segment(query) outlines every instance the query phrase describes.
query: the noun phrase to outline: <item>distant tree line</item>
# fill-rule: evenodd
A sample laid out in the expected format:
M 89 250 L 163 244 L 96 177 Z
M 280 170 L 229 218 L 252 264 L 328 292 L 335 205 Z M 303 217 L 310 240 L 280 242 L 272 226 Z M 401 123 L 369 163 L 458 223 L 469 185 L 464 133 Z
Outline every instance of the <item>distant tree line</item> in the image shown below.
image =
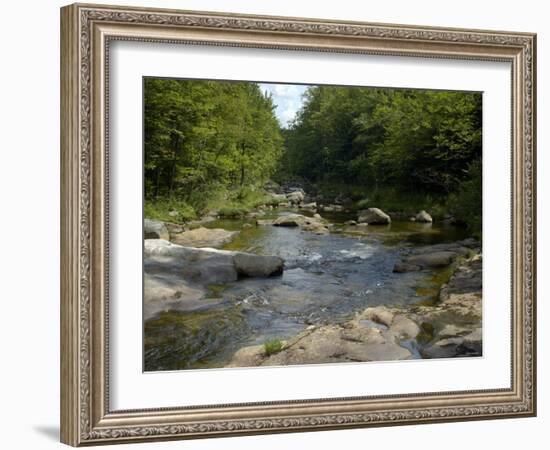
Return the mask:
M 316 86 L 308 89 L 305 94 L 305 104 L 286 133 L 286 151 L 283 163 L 284 170 L 312 181 L 343 181 L 373 190 L 389 186 L 405 191 L 441 192 L 447 194 L 456 190 L 461 182 L 466 179 L 469 165 L 480 160 L 482 137 L 481 94 L 441 91 Z

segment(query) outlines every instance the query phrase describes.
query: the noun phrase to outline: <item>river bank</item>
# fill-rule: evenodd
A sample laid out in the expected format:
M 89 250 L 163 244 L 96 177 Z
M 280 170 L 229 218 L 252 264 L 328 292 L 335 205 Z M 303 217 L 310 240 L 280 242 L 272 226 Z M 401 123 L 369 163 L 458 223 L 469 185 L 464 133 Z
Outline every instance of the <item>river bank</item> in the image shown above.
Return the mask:
M 217 217 L 214 213 L 193 222 L 146 225 L 146 236 L 155 239 L 145 239 L 145 370 L 158 370 L 274 364 L 301 364 L 320 362 L 362 361 L 461 356 L 460 351 L 451 352 L 452 346 L 458 347 L 475 336 L 466 337 L 481 327 L 481 316 L 473 315 L 468 323 L 458 314 L 465 296 L 446 303 L 445 292 L 450 292 L 462 263 L 471 266 L 470 259 L 476 257 L 481 265 L 477 241 L 466 240 L 464 231 L 448 223 L 391 219 L 383 225 L 375 224 L 365 211 L 358 213 L 338 204 L 321 205 L 310 201 L 302 191 L 297 190 L 284 194 L 271 194 L 271 201 L 238 218 Z M 478 285 L 470 286 L 472 298 L 481 298 L 481 277 Z M 278 342 L 275 353 L 266 350 L 269 342 Z M 385 323 L 379 317 L 394 317 Z

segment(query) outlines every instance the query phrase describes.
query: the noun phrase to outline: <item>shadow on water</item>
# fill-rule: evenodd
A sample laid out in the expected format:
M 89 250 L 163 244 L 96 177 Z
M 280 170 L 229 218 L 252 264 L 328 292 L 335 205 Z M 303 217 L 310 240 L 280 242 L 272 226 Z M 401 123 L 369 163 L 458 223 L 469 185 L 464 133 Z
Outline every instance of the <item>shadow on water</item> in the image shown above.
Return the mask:
M 433 304 L 438 294 L 440 285 L 449 278 L 445 270 L 396 274 L 391 270 L 404 249 L 415 246 L 456 241 L 466 237 L 464 230 L 444 225 L 407 222 L 394 222 L 390 225 L 361 227 L 344 225 L 344 221 L 350 219 L 349 214 L 326 215 L 334 224 L 329 235 L 317 235 L 294 228 L 255 225 L 255 219 L 217 220 L 206 225 L 210 228 L 222 228 L 241 232 L 223 249 L 281 256 L 286 261 L 283 276 L 265 278 L 244 278 L 232 283 L 212 286 L 207 296 L 223 299 L 219 306 L 192 317 L 185 317 L 185 313 L 167 312 L 153 322 L 145 324 L 150 328 L 149 338 L 152 366 L 150 370 L 190 368 L 223 367 L 235 351 L 244 346 L 262 344 L 271 339 L 287 339 L 313 324 L 339 323 L 348 320 L 357 312 L 370 306 L 383 305 Z M 269 213 L 263 218 L 271 218 L 289 211 Z

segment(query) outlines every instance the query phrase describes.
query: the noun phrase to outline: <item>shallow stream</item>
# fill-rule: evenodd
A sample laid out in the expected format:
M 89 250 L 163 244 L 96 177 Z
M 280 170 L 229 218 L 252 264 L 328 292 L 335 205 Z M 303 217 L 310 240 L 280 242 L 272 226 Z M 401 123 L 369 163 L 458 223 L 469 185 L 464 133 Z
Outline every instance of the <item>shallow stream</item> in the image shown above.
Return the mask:
M 146 323 L 146 336 L 153 338 L 148 349 L 146 340 L 146 360 L 159 369 L 223 367 L 235 351 L 244 346 L 262 344 L 270 340 L 283 340 L 292 337 L 310 325 L 342 322 L 368 307 L 382 304 L 390 306 L 433 301 L 441 285 L 448 277 L 448 270 L 396 273 L 392 272 L 394 264 L 408 247 L 457 241 L 466 237 L 464 230 L 447 225 L 395 222 L 387 226 L 349 227 L 343 223 L 352 218 L 348 214 L 326 214 L 322 216 L 334 224 L 329 235 L 318 235 L 296 228 L 254 225 L 254 219 L 242 220 L 217 220 L 204 226 L 241 231 L 234 240 L 221 248 L 282 257 L 286 263 L 283 275 L 269 278 L 245 278 L 223 285 L 210 285 L 208 297 L 221 300 L 217 302 L 209 301 L 203 310 L 192 312 L 166 312 Z M 269 218 L 290 212 L 278 211 L 261 218 Z

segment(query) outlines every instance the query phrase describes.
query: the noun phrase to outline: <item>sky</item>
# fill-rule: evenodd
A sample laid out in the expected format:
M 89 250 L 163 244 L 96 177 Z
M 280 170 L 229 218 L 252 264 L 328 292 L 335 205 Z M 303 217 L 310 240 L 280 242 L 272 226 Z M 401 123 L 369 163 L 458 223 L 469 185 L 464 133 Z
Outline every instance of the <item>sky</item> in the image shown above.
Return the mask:
M 283 127 L 287 127 L 294 118 L 297 112 L 303 104 L 302 95 L 308 87 L 307 85 L 275 84 L 260 83 L 259 85 L 263 92 L 267 92 L 272 94 L 274 103 L 276 106 L 276 115 Z

